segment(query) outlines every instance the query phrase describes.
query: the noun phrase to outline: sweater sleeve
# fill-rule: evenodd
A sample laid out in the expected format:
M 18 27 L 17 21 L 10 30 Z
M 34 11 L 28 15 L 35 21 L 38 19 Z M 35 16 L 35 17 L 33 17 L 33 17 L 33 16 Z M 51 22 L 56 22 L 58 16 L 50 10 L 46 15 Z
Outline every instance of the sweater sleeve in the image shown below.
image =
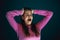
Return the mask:
M 34 14 L 36 14 L 44 16 L 44 18 L 36 24 L 37 28 L 40 30 L 42 30 L 49 21 L 51 18 L 53 14 L 53 12 L 52 11 L 42 10 L 34 10 Z
M 6 13 L 6 17 L 8 21 L 11 26 L 15 31 L 16 32 L 18 32 L 18 24 L 15 20 L 14 17 L 16 16 L 23 15 L 21 13 L 23 12 L 20 10 L 12 10 L 14 11 L 9 11 Z

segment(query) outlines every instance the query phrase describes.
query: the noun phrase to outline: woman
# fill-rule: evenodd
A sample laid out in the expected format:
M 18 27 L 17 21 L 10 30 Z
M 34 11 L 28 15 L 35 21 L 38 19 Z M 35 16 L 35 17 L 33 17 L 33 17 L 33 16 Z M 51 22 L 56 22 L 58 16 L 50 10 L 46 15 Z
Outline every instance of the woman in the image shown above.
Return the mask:
M 6 17 L 8 21 L 11 26 L 15 31 L 16 32 L 18 37 L 19 37 L 19 40 L 40 40 L 41 37 L 40 32 L 43 28 L 48 22 L 51 18 L 53 14 L 54 13 L 50 11 L 40 10 L 33 10 L 29 8 L 25 8 L 22 10 L 16 10 L 7 12 Z M 32 21 L 34 18 L 33 17 L 33 13 L 36 14 L 44 16 L 44 19 L 39 22 L 35 24 L 32 23 Z M 22 23 L 18 24 L 15 20 L 14 18 L 15 16 L 19 16 L 20 14 L 22 17 Z

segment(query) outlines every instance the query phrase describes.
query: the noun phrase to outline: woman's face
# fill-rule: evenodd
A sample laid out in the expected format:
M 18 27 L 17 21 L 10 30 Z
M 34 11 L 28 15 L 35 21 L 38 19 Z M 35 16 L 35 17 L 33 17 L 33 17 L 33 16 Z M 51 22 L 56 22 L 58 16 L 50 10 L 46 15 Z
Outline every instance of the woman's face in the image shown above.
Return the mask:
M 26 10 L 25 12 L 24 10 L 24 14 L 23 17 L 22 17 L 26 25 L 31 25 L 33 18 L 32 11 L 30 10 Z

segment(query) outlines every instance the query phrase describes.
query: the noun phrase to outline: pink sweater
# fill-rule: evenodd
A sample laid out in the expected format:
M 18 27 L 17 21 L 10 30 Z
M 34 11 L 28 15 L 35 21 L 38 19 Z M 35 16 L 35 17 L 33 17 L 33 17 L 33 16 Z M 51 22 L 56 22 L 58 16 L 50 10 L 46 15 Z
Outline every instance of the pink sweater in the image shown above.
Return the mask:
M 19 37 L 19 40 L 40 40 L 40 36 L 38 37 L 25 37 L 22 29 L 22 25 L 17 23 L 14 19 L 15 16 L 18 16 L 23 14 L 22 11 L 23 10 L 13 10 L 15 11 L 11 11 L 7 12 L 6 17 L 8 21 L 11 26 L 15 31 L 17 33 L 17 37 Z M 44 19 L 43 19 L 39 22 L 36 24 L 36 28 L 37 27 L 39 31 L 43 29 L 46 24 L 48 23 L 51 18 L 53 14 L 53 12 L 44 10 L 34 10 L 34 14 L 36 14 L 40 15 L 45 16 Z M 30 32 L 31 32 L 31 31 L 30 30 Z

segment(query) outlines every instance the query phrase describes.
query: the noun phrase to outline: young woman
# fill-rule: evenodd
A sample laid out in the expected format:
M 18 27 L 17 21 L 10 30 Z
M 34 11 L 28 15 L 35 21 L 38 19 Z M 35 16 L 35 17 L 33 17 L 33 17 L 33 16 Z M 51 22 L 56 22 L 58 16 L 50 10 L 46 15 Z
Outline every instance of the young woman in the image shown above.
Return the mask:
M 40 33 L 41 35 L 41 31 L 43 28 L 48 22 L 51 18 L 53 14 L 54 13 L 50 11 L 40 10 L 33 10 L 29 8 L 25 8 L 22 10 L 16 10 L 7 12 L 6 17 L 8 21 L 11 26 L 15 31 L 16 32 L 18 37 L 19 37 L 19 40 L 40 40 L 41 36 Z M 32 23 L 32 21 L 34 18 L 33 17 L 33 13 L 36 14 L 44 16 L 44 19 L 43 19 L 39 22 L 35 24 Z M 19 16 L 20 14 L 22 17 L 22 23 L 20 23 L 20 24 L 16 22 L 14 18 L 15 16 Z M 38 19 L 37 17 L 36 21 Z

